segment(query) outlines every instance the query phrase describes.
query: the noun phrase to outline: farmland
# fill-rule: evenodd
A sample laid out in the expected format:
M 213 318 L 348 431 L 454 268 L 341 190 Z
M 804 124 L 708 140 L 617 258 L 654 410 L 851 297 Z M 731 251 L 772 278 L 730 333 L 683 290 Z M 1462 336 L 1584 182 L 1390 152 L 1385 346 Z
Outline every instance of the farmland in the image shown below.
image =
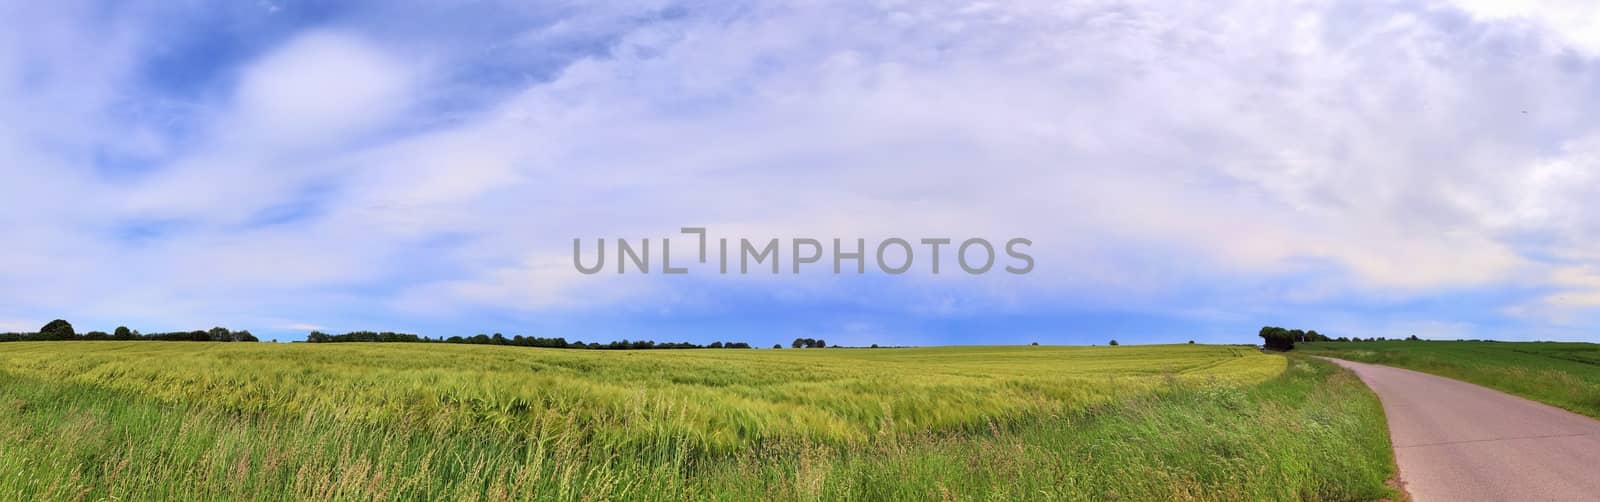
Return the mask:
M 1355 379 L 1323 362 L 1266 355 L 1241 347 L 1198 346 L 764 350 L 590 351 L 407 344 L 282 345 L 143 342 L 38 342 L 0 346 L 0 498 L 361 499 L 686 499 L 928 498 L 998 498 L 1369 499 L 1382 497 L 1392 468 L 1378 402 Z
M 1374 342 L 1329 342 L 1302 344 L 1295 351 L 1363 362 L 1389 365 L 1426 372 L 1474 383 L 1556 406 L 1600 419 L 1600 345 L 1588 343 L 1444 341 L 1395 341 Z

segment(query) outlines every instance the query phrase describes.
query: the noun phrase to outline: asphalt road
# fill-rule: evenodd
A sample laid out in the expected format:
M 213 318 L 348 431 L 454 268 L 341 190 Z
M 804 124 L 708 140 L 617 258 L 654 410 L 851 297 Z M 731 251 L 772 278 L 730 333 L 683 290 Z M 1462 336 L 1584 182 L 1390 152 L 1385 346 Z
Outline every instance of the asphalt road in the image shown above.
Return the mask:
M 1410 370 L 1338 360 L 1333 361 L 1354 371 L 1381 399 L 1387 417 L 1402 483 L 1415 501 L 1600 501 L 1600 421 L 1480 386 Z

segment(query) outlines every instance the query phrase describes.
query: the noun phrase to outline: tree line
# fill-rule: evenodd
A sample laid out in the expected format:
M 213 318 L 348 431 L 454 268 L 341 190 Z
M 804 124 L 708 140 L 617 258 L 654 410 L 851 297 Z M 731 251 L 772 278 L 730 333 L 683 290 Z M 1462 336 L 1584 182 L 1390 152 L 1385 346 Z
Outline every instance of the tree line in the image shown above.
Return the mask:
M 1415 335 L 1410 335 L 1409 337 L 1402 339 L 1397 338 L 1393 340 L 1383 337 L 1368 338 L 1364 339 L 1357 337 L 1348 339 L 1341 337 L 1334 341 L 1347 342 L 1372 342 L 1395 341 L 1423 341 Z
M 346 343 L 355 342 L 378 343 L 394 342 L 409 343 L 443 343 L 571 349 L 606 350 L 689 349 L 751 349 L 750 344 L 743 342 L 714 342 L 708 345 L 702 345 L 686 342 L 657 342 L 649 340 L 623 340 L 606 343 L 575 341 L 568 342 L 563 336 L 554 338 L 515 336 L 509 338 L 499 333 L 491 335 L 481 334 L 470 336 L 453 336 L 446 338 L 431 338 L 405 333 L 360 331 L 336 335 L 313 330 L 307 337 L 306 343 Z
M 190 341 L 213 342 L 256 342 L 260 340 L 248 331 L 235 331 L 222 327 L 215 327 L 209 330 L 202 330 L 158 333 L 143 333 L 120 325 L 111 333 L 96 331 L 78 334 L 68 321 L 57 319 L 48 323 L 34 333 L 0 333 L 0 342 L 37 341 L 69 341 L 74 340 L 97 341 Z
M 1264 347 L 1271 350 L 1288 351 L 1293 349 L 1296 342 L 1373 342 L 1390 341 L 1386 337 L 1380 337 L 1363 339 L 1358 337 L 1354 338 L 1343 337 L 1333 338 L 1320 334 L 1314 330 L 1287 329 L 1273 326 L 1265 326 L 1260 330 L 1259 335 L 1264 341 Z M 1411 335 L 1404 341 L 1420 341 L 1421 339 L 1415 335 Z

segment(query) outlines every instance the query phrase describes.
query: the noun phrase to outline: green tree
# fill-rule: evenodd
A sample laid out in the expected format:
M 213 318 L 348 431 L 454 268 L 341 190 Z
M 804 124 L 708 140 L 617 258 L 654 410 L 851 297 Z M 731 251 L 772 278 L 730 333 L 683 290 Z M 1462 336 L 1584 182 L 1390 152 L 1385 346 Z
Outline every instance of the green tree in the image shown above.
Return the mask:
M 1119 342 L 1118 341 L 1113 339 L 1114 340 L 1110 340 L 1109 345 L 1112 346 L 1119 346 Z
M 75 331 L 70 322 L 60 319 L 56 319 L 43 326 L 39 331 L 41 338 L 49 340 L 71 340 L 77 337 Z
M 1263 340 L 1263 346 L 1269 350 L 1288 351 L 1293 349 L 1296 338 L 1294 333 L 1289 330 L 1279 327 L 1269 326 L 1265 326 L 1260 329 L 1259 335 Z

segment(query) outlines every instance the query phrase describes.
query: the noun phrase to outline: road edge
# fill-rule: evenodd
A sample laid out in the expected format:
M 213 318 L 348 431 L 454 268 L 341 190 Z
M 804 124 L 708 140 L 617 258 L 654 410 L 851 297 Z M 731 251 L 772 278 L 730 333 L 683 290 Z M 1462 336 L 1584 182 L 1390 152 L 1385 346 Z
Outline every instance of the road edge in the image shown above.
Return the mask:
M 1341 363 L 1352 361 L 1318 355 L 1301 355 L 1297 357 L 1307 357 L 1320 359 L 1333 364 L 1338 367 L 1341 371 L 1349 373 L 1363 384 L 1369 394 L 1379 401 L 1385 425 L 1385 434 L 1389 436 L 1390 452 L 1389 461 L 1395 475 L 1385 483 L 1399 494 L 1399 498 L 1386 502 L 1410 502 L 1414 499 L 1407 488 L 1407 484 L 1397 460 L 1397 455 L 1393 441 L 1393 432 L 1391 423 L 1388 416 L 1388 406 L 1367 381 L 1349 367 Z

